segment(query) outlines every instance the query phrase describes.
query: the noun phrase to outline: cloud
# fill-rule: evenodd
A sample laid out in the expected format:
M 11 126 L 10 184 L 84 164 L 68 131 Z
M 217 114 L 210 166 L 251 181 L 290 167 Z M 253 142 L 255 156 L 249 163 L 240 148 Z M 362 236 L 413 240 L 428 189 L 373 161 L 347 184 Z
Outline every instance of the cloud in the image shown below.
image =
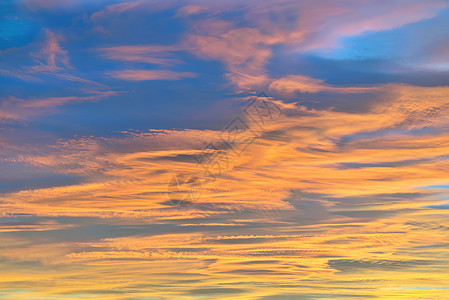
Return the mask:
M 131 1 L 129 2 L 125 2 L 109 5 L 103 10 L 97 12 L 92 14 L 90 18 L 94 21 L 98 21 L 100 19 L 110 17 L 115 17 L 120 14 L 128 10 L 134 9 L 142 4 L 142 1 Z
M 278 210 L 286 210 L 278 215 L 288 222 L 298 222 L 305 224 L 326 220 L 332 217 L 328 210 L 330 203 L 320 200 L 304 200 L 286 201 L 289 194 L 299 186 L 306 192 L 317 192 L 334 197 L 359 197 L 371 195 L 373 190 L 379 193 L 408 193 L 413 186 L 438 183 L 445 180 L 440 157 L 449 151 L 445 133 L 441 132 L 446 126 L 440 115 L 445 115 L 447 88 L 424 88 L 399 85 L 387 87 L 391 94 L 382 95 L 390 103 L 379 102 L 371 107 L 369 112 L 356 114 L 330 110 L 312 110 L 300 105 L 285 105 L 285 115 L 277 117 L 276 122 L 266 123 L 260 138 L 249 145 L 242 156 L 236 157 L 232 150 L 223 148 L 228 164 L 219 180 L 208 182 L 203 188 L 204 211 L 198 211 L 198 218 L 210 213 L 209 203 L 213 203 L 226 210 L 235 207 L 272 212 L 275 219 Z M 67 174 L 75 174 L 85 177 L 84 183 L 66 187 L 58 187 L 13 193 L 6 199 L 16 199 L 16 209 L 30 209 L 34 213 L 57 213 L 50 200 L 64 197 L 66 203 L 72 203 L 70 215 L 82 214 L 83 209 L 78 210 L 75 199 L 89 199 L 89 195 L 96 195 L 96 203 L 91 206 L 95 214 L 103 214 L 100 202 L 114 198 L 121 203 L 117 209 L 107 210 L 104 214 L 138 215 L 143 207 L 154 209 L 150 214 L 161 214 L 162 219 L 169 214 L 162 209 L 167 205 L 166 185 L 173 172 L 202 172 L 203 167 L 190 158 L 200 156 L 202 145 L 211 142 L 217 145 L 222 144 L 220 131 L 174 131 L 126 132 L 119 138 L 92 138 L 64 141 L 50 147 L 40 155 L 30 155 L 32 148 L 21 154 L 16 150 L 7 152 L 8 160 L 29 163 Z M 72 101 L 92 101 L 99 96 L 91 95 L 84 97 L 60 97 L 28 101 L 10 98 L 7 105 L 16 105 L 16 109 L 4 110 L 12 115 L 16 111 L 30 110 L 30 114 Z M 432 126 L 436 133 L 410 136 L 409 131 L 424 127 Z M 397 210 L 422 206 L 421 202 L 414 199 L 413 203 L 405 202 L 394 206 Z M 25 204 L 31 195 L 39 206 Z M 135 197 L 132 205 L 126 202 L 129 192 Z M 254 132 L 261 132 L 256 124 L 248 122 Z M 273 186 L 268 199 L 265 186 Z M 367 206 L 365 210 L 379 211 Z M 436 143 L 431 152 L 427 148 Z M 100 95 L 106 97 L 113 94 L 107 93 Z M 431 110 L 439 113 L 422 113 Z M 347 168 L 355 162 L 355 168 Z M 437 201 L 426 205 L 438 205 Z M 421 175 L 425 171 L 425 181 Z M 273 153 L 272 148 L 280 149 Z M 292 216 L 294 210 L 297 217 Z
M 193 289 L 186 294 L 194 296 L 199 296 L 206 295 L 204 296 L 217 295 L 240 294 L 241 294 L 249 291 L 244 289 L 232 288 L 218 288 L 212 287 L 214 288 L 203 288 Z
M 4 233 L 4 232 L 27 231 L 41 231 L 54 230 L 58 230 L 67 229 L 75 226 L 72 224 L 61 224 L 53 220 L 44 220 L 40 221 L 18 221 L 4 222 L 0 222 L 0 232 Z M 11 241 L 13 246 L 14 242 L 15 241 Z
M 63 10 L 72 9 L 77 6 L 81 6 L 86 4 L 89 2 L 85 0 L 70 0 L 62 2 L 55 0 L 29 0 L 27 1 L 20 1 L 22 2 L 24 6 L 33 11 L 36 10 Z
M 140 46 L 121 46 L 105 48 L 102 48 L 98 50 L 105 58 L 122 61 L 141 62 L 150 64 L 163 65 L 170 65 L 182 63 L 182 61 L 178 59 L 168 57 L 175 51 L 181 50 L 174 46 L 146 45 L 142 45 Z
M 56 107 L 64 105 L 68 103 L 72 103 L 88 101 L 98 101 L 105 98 L 118 95 L 118 92 L 110 91 L 98 92 L 100 91 L 91 91 L 90 95 L 82 96 L 51 97 L 43 98 L 37 98 L 23 99 L 12 96 L 4 98 L 0 98 L 0 123 L 3 123 L 13 121 L 28 121 L 36 117 L 47 114 L 54 113 L 56 108 Z
M 434 17 L 441 10 L 447 8 L 447 2 L 438 0 L 422 2 L 418 0 L 414 1 L 406 1 L 402 0 L 390 1 L 387 5 L 379 0 L 368 3 L 362 3 L 352 0 L 338 1 L 321 1 L 321 6 L 317 6 L 315 1 L 294 1 L 286 0 L 275 4 L 266 2 L 259 5 L 257 10 L 248 10 L 247 17 L 264 30 L 279 35 L 283 35 L 284 42 L 291 45 L 296 51 L 308 51 L 320 49 L 328 50 L 339 46 L 339 41 L 344 37 L 360 35 L 366 32 L 372 32 L 386 30 Z
M 375 261 L 365 260 L 353 260 L 342 259 L 338 260 L 329 260 L 329 266 L 343 272 L 354 271 L 369 271 L 375 269 L 375 270 L 392 271 L 399 268 L 406 268 L 404 269 L 426 266 L 437 263 L 437 262 L 430 260 L 410 260 L 406 261 L 398 260 L 399 261 L 391 260 L 379 260 Z
M 18 91 L 0 98 L 2 130 L 0 137 L 0 232 L 0 267 L 5 275 L 0 277 L 0 289 L 7 298 L 63 298 L 67 296 L 108 299 L 120 297 L 179 299 L 191 296 L 267 299 L 328 298 L 418 298 L 422 296 L 438 299 L 446 297 L 448 243 L 449 223 L 447 217 L 449 130 L 449 86 L 416 86 L 392 83 L 364 86 L 334 84 L 345 74 L 314 75 L 292 63 L 291 68 L 276 68 L 276 55 L 295 62 L 297 55 L 312 57 L 341 46 L 341 38 L 394 28 L 431 17 L 447 5 L 440 1 L 373 1 L 361 4 L 357 1 L 282 1 L 271 2 L 193 1 L 178 4 L 152 1 L 90 4 L 85 1 L 69 1 L 60 5 L 53 1 L 28 1 L 39 11 L 52 26 L 34 52 L 34 63 L 1 73 L 36 82 L 7 86 L 7 91 Z M 95 101 L 120 94 L 79 74 L 77 70 L 80 54 L 93 53 L 107 59 L 96 65 L 87 60 L 78 66 L 93 77 L 106 71 L 96 69 L 106 63 L 109 77 L 125 80 L 119 85 L 136 85 L 127 81 L 154 80 L 177 80 L 198 76 L 188 71 L 162 70 L 184 62 L 185 69 L 199 62 L 189 56 L 222 63 L 223 68 L 212 69 L 235 85 L 229 91 L 235 103 L 226 98 L 216 112 L 206 110 L 211 118 L 237 104 L 243 108 L 250 98 L 235 94 L 235 90 L 270 89 L 283 113 L 272 114 L 257 106 L 267 120 L 251 119 L 242 111 L 238 115 L 247 130 L 240 137 L 257 136 L 250 143 L 224 142 L 223 138 L 240 132 L 215 129 L 126 130 L 98 135 L 75 136 L 52 129 L 52 120 L 16 126 L 13 120 L 26 123 L 68 104 Z M 146 43 L 139 30 L 125 37 L 108 27 L 108 22 L 121 29 L 123 18 L 139 24 L 139 20 L 173 20 L 175 35 L 162 37 L 164 42 L 179 39 L 170 46 Z M 175 174 L 193 173 L 201 184 L 201 196 L 193 206 L 173 206 L 170 187 Z M 76 93 L 61 93 L 53 79 L 61 79 L 79 89 Z M 82 10 L 84 14 L 75 20 L 61 30 L 59 20 Z M 26 96 L 31 91 L 41 92 L 41 83 L 51 78 L 46 95 Z M 91 38 L 90 25 L 109 33 Z M 218 164 L 203 163 L 215 155 L 222 159 Z M 172 8 L 160 14 L 149 14 L 163 7 Z M 102 124 L 92 110 L 95 125 Z M 80 44 L 68 40 L 82 36 Z M 100 112 L 118 108 L 107 106 Z M 57 11 L 57 20 L 49 17 Z M 299 95 L 302 102 L 293 102 Z
M 42 74 L 50 74 L 72 69 L 74 68 L 70 64 L 68 56 L 68 51 L 62 48 L 59 44 L 64 40 L 64 36 L 60 34 L 56 34 L 48 29 L 45 29 L 45 40 L 40 43 L 41 50 L 30 54 L 33 60 L 37 65 L 22 67 L 15 70 L 0 70 L 3 74 L 23 79 L 33 79 Z
M 306 79 L 300 75 L 288 75 L 281 78 L 271 78 L 265 68 L 277 50 L 274 46 L 282 46 L 288 54 L 315 51 L 321 52 L 331 50 L 341 46 L 340 42 L 343 37 L 357 36 L 367 32 L 376 32 L 390 29 L 433 17 L 448 5 L 444 1 L 436 0 L 425 2 L 419 1 L 405 2 L 401 0 L 394 1 L 388 5 L 384 5 L 379 1 L 361 5 L 357 2 L 349 0 L 336 3 L 332 1 L 323 1 L 323 5 L 319 7 L 312 1 L 295 2 L 287 0 L 275 3 L 250 3 L 243 5 L 239 12 L 246 21 L 241 25 L 229 20 L 225 21 L 217 17 L 192 21 L 189 29 L 179 43 L 173 46 L 121 46 L 101 49 L 104 57 L 121 61 L 142 62 L 161 65 L 170 65 L 181 62 L 170 57 L 173 51 L 187 51 L 203 59 L 221 61 L 226 69 L 225 76 L 239 91 L 261 89 L 270 86 L 291 93 L 293 89 L 303 88 L 308 92 L 323 91 L 330 92 L 332 87 L 328 85 L 318 87 L 321 82 Z M 187 17 L 193 14 L 202 13 L 213 15 L 235 11 L 236 3 L 205 3 L 201 1 L 192 1 L 178 9 L 177 17 Z M 146 10 L 150 8 L 139 2 L 126 2 L 109 6 L 105 10 L 95 14 L 117 14 L 129 9 L 136 13 L 136 6 Z M 362 92 L 364 88 L 350 87 L 333 87 L 332 91 L 340 93 L 355 93 Z M 164 10 L 174 5 L 168 5 Z
M 288 96 L 293 96 L 296 92 L 307 93 L 316 93 L 320 92 L 341 93 L 347 94 L 350 93 L 362 93 L 373 92 L 379 89 L 376 87 L 341 87 L 325 84 L 323 80 L 313 78 L 301 75 L 289 75 L 276 80 L 270 83 L 269 88 L 270 91 L 273 92 Z
M 362 299 L 371 298 L 377 298 L 376 296 L 363 294 L 340 294 L 332 293 L 334 294 L 328 293 L 290 293 L 286 294 L 278 294 L 262 297 L 257 300 L 295 300 L 300 299 L 305 300 L 328 299 L 342 298 L 346 299 L 353 298 L 364 298 Z
M 92 14 L 90 17 L 91 20 L 96 23 L 100 23 L 106 21 L 111 18 L 119 18 L 121 14 L 125 12 L 129 12 L 133 13 L 140 12 L 151 13 L 171 8 L 174 6 L 174 2 L 170 1 L 166 1 L 162 2 L 153 0 L 147 0 L 143 1 L 123 1 L 119 3 L 108 5 L 104 8 Z M 105 2 L 107 5 L 108 3 L 106 0 Z M 90 4 L 89 2 L 86 4 Z
M 189 17 L 187 16 L 198 14 L 205 11 L 206 9 L 203 7 L 199 5 L 186 5 L 182 7 L 177 11 L 176 17 Z
M 36 60 L 40 65 L 32 67 L 33 70 L 37 72 L 46 71 L 53 72 L 61 70 L 63 68 L 72 68 L 70 65 L 66 50 L 63 50 L 58 43 L 64 39 L 62 35 L 57 35 L 46 28 L 47 39 L 40 53 L 35 54 Z M 42 58 L 45 62 L 41 62 L 38 58 Z
M 229 73 L 227 75 L 231 80 L 235 84 L 239 87 L 246 88 L 257 86 L 262 84 L 268 79 L 265 74 L 264 67 L 271 55 L 271 51 L 267 46 L 278 42 L 279 38 L 265 35 L 255 28 L 235 28 L 232 23 L 221 21 L 206 21 L 198 24 L 199 33 L 189 34 L 184 42 L 184 47 L 201 58 L 209 60 L 217 60 L 222 62 Z
M 386 6 L 379 1 L 363 4 L 350 0 L 338 2 L 330 1 L 322 1 L 322 5 L 318 7 L 314 1 L 302 1 L 296 2 L 287 0 L 274 3 L 250 3 L 243 6 L 242 11 L 243 16 L 247 21 L 243 27 L 229 21 L 216 20 L 196 21 L 194 28 L 187 35 L 184 42 L 187 50 L 204 59 L 211 59 L 221 61 L 228 72 L 226 76 L 240 90 L 259 90 L 268 85 L 272 81 L 265 68 L 274 53 L 274 46 L 283 45 L 287 53 L 307 53 L 313 51 L 323 52 L 341 47 L 340 40 L 345 37 L 356 36 L 368 32 L 376 32 L 390 29 L 434 17 L 441 10 L 447 7 L 447 3 L 439 0 L 425 2 L 419 1 L 408 2 L 401 0 L 393 1 Z M 292 78 L 290 74 L 276 83 L 280 88 L 286 85 L 292 87 L 292 82 L 301 81 L 295 85 L 301 88 L 316 90 L 318 82 L 308 81 L 308 85 L 304 86 L 304 78 Z M 217 8 L 212 5 L 205 5 L 201 9 L 211 12 L 218 8 L 228 12 L 236 8 L 231 5 L 217 4 Z M 350 93 L 363 89 L 352 87 L 345 90 Z M 343 88 L 333 90 L 343 92 Z M 328 90 L 332 87 L 328 86 L 324 90 Z
M 172 57 L 174 52 L 183 50 L 176 46 L 146 45 L 141 45 L 139 46 L 119 46 L 99 49 L 99 50 L 105 58 L 136 63 L 144 63 L 163 66 L 170 66 L 184 62 L 182 60 Z M 168 70 L 156 70 L 134 69 L 129 69 L 127 70 L 120 70 L 108 72 L 107 75 L 119 79 L 130 81 L 164 80 L 179 80 L 185 78 L 192 78 L 197 76 L 197 73 L 187 72 L 180 72 Z
M 119 79 L 131 81 L 138 81 L 159 80 L 178 80 L 184 78 L 192 78 L 197 76 L 197 74 L 190 72 L 179 72 L 167 70 L 136 70 L 127 70 L 113 71 L 108 73 L 109 76 Z
M 96 90 L 100 93 L 109 89 L 107 86 L 98 82 L 81 77 L 70 63 L 68 52 L 65 48 L 61 46 L 61 42 L 65 41 L 65 37 L 61 34 L 57 34 L 45 28 L 45 39 L 36 43 L 36 47 L 40 47 L 40 51 L 34 51 L 22 55 L 30 56 L 34 64 L 27 66 L 22 63 L 21 62 L 20 67 L 12 69 L 0 69 L 0 74 L 5 76 L 14 77 L 25 81 L 41 83 L 49 82 L 54 85 L 54 79 L 72 82 L 80 84 L 82 89 Z
M 173 173 L 195 171 L 202 168 L 186 157 L 199 155 L 206 142 L 220 143 L 220 131 L 186 130 L 161 130 L 145 132 L 125 132 L 117 137 L 89 137 L 63 141 L 40 149 L 38 154 L 34 149 L 10 149 L 6 156 L 9 161 L 19 160 L 55 170 L 63 174 L 80 174 L 84 180 L 71 185 L 19 191 L 2 195 L 0 208 L 9 219 L 16 214 L 61 218 L 78 219 L 83 228 L 65 228 L 57 223 L 52 231 L 41 230 L 42 237 L 24 247 L 22 239 L 13 239 L 15 247 L 0 252 L 8 260 L 26 260 L 28 253 L 34 253 L 31 258 L 46 263 L 44 269 L 77 265 L 77 272 L 65 268 L 63 272 L 52 273 L 53 280 L 63 281 L 70 275 L 74 285 L 54 292 L 60 294 L 79 293 L 79 287 L 87 278 L 75 274 L 115 274 L 98 279 L 92 278 L 85 291 L 117 287 L 117 278 L 129 285 L 120 287 L 124 291 L 134 290 L 137 295 L 166 295 L 167 290 L 175 291 L 168 297 L 180 297 L 190 292 L 207 293 L 238 289 L 241 296 L 248 294 L 260 298 L 272 296 L 272 288 L 256 290 L 255 285 L 261 281 L 271 280 L 278 287 L 298 295 L 333 297 L 325 291 L 337 284 L 343 289 L 353 289 L 355 282 L 360 283 L 360 290 L 346 293 L 355 297 L 364 294 L 371 298 L 379 294 L 366 289 L 362 282 L 370 277 L 372 287 L 376 292 L 386 285 L 385 268 L 396 279 L 395 285 L 401 286 L 423 275 L 423 267 L 441 271 L 428 275 L 434 281 L 446 267 L 436 256 L 447 256 L 447 250 L 424 248 L 447 238 L 448 219 L 443 215 L 438 217 L 425 206 L 443 202 L 431 198 L 435 190 L 420 189 L 415 186 L 444 181 L 447 175 L 431 157 L 449 151 L 448 136 L 440 132 L 414 136 L 406 135 L 412 123 L 403 124 L 414 111 L 443 106 L 446 89 L 411 87 L 398 85 L 387 98 L 390 110 L 384 111 L 385 103 L 378 103 L 361 115 L 329 110 L 310 110 L 298 104 L 284 104 L 284 115 L 264 125 L 269 138 L 256 139 L 241 156 L 233 156 L 229 150 L 230 164 L 223 175 L 203 185 L 203 196 L 195 207 L 172 207 L 167 198 L 167 185 Z M 376 163 L 405 161 L 408 157 L 423 158 L 416 164 L 398 164 L 371 167 Z M 354 161 L 367 164 L 358 168 L 341 170 L 330 166 Z M 49 236 L 57 240 L 57 236 L 73 237 L 76 231 L 79 241 L 40 242 Z M 395 135 L 361 135 L 365 132 L 402 129 Z M 184 283 L 174 282 L 172 273 L 177 273 Z M 405 110 L 403 100 L 415 96 Z M 440 130 L 443 125 L 435 119 L 432 126 Z M 120 275 L 110 272 L 119 266 L 123 271 Z M 255 260 L 264 261 L 262 270 L 259 264 L 249 263 Z M 418 281 L 428 287 L 428 277 Z M 279 133 L 283 138 L 273 138 L 273 133 Z M 345 270 L 343 281 L 338 270 Z M 416 226 L 431 221 L 431 226 Z M 216 285 L 216 279 L 227 284 Z M 258 127 L 248 121 L 254 131 Z M 39 281 L 44 289 L 47 281 Z M 87 222 L 102 222 L 93 226 Z M 17 287 L 25 285 L 15 280 Z M 170 284 L 158 285 L 161 280 Z M 415 117 L 412 122 L 423 122 Z M 360 270 L 370 270 L 364 275 Z M 52 227 L 44 224 L 41 229 Z

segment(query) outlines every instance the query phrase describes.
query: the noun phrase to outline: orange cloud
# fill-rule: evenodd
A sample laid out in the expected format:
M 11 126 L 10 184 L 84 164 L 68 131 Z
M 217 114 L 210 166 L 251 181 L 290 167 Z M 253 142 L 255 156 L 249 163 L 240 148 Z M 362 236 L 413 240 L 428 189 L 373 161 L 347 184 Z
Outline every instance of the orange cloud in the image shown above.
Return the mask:
M 201 130 L 169 130 L 125 131 L 113 137 L 78 137 L 46 145 L 21 142 L 18 146 L 8 135 L 0 135 L 0 188 L 8 187 L 8 166 L 26 165 L 26 176 L 42 169 L 63 176 L 71 175 L 79 179 L 64 185 L 27 186 L 0 193 L 0 269 L 0 290 L 7 299 L 56 299 L 76 297 L 102 299 L 146 298 L 177 299 L 314 299 L 318 298 L 443 299 L 447 296 L 449 222 L 447 216 L 449 133 L 449 86 L 425 87 L 396 84 L 369 86 L 335 86 L 318 79 L 296 74 L 273 79 L 265 69 L 275 44 L 285 44 L 297 51 L 336 48 L 340 37 L 391 28 L 433 16 L 438 8 L 447 7 L 443 1 L 394 1 L 386 5 L 380 0 L 368 4 L 345 0 L 337 2 L 324 0 L 319 6 L 313 1 L 263 3 L 244 13 L 246 28 L 220 21 L 199 22 L 178 46 L 140 45 L 103 48 L 99 52 L 108 59 L 170 66 L 179 62 L 173 55 L 177 51 L 190 51 L 200 58 L 222 62 L 230 81 L 242 90 L 262 86 L 281 96 L 309 93 L 369 94 L 370 100 L 364 109 L 355 113 L 333 108 L 311 108 L 298 103 L 274 101 L 284 112 L 271 115 L 261 124 L 258 118 L 248 119 L 243 111 L 239 117 L 249 129 L 230 143 L 225 137 L 239 131 Z M 10 96 L 1 100 L 0 120 L 25 120 L 53 111 L 57 106 L 79 101 L 95 101 L 118 93 L 66 72 L 70 69 L 68 54 L 61 45 L 62 38 L 49 33 L 39 57 L 39 65 L 14 74 L 27 79 L 40 72 L 95 87 L 82 95 L 24 99 Z M 193 206 L 173 206 L 169 186 L 174 174 L 193 174 L 200 178 L 201 196 Z M 113 71 L 107 75 L 124 80 L 173 80 L 197 76 L 193 73 L 164 70 L 128 69 Z M 92 16 L 97 23 L 105 16 L 158 4 L 151 1 L 117 3 Z M 200 1 L 177 11 L 179 17 L 206 12 L 218 4 Z M 53 1 L 30 1 L 36 8 L 69 7 L 84 2 L 72 1 L 59 5 Z M 222 165 L 207 163 L 204 147 L 212 142 L 207 153 L 220 155 Z M 219 4 L 219 9 L 235 8 L 234 3 Z
M 328 297 L 347 297 L 332 289 L 337 281 L 343 290 L 360 284 L 359 297 L 377 296 L 391 299 L 405 294 L 411 297 L 425 293 L 436 299 L 443 294 L 447 270 L 445 242 L 449 226 L 445 209 L 428 208 L 446 204 L 447 164 L 443 158 L 449 151 L 449 136 L 445 133 L 448 87 L 416 87 L 404 85 L 385 85 L 377 87 L 381 94 L 366 112 L 358 113 L 312 109 L 297 104 L 277 102 L 285 113 L 259 126 L 248 119 L 246 124 L 259 136 L 239 155 L 221 148 L 228 158 L 228 164 L 220 175 L 203 181 L 201 198 L 195 206 L 174 207 L 167 196 L 167 186 L 174 173 L 189 172 L 201 173 L 204 169 L 194 159 L 208 142 L 221 145 L 220 131 L 184 130 L 162 130 L 146 132 L 124 132 L 122 136 L 113 138 L 89 137 L 65 141 L 21 156 L 22 149 L 11 149 L 6 157 L 11 162 L 17 161 L 83 177 L 82 181 L 68 186 L 28 189 L 2 194 L 0 209 L 4 217 L 29 214 L 41 218 L 84 218 L 112 226 L 111 231 L 122 235 L 99 238 L 63 242 L 6 237 L 9 248 L 0 248 L 0 256 L 9 262 L 45 264 L 32 276 L 19 276 L 8 268 L 0 284 L 34 287 L 26 292 L 29 297 L 47 293 L 49 278 L 60 283 L 72 278 L 70 283 L 51 290 L 58 296 L 69 294 L 94 294 L 94 288 L 101 297 L 115 297 L 107 291 L 120 289 L 130 294 L 129 282 L 135 282 L 134 293 L 140 296 L 151 295 L 179 298 L 213 292 L 218 280 L 222 289 L 214 292 L 238 293 L 236 297 L 268 297 L 273 295 L 272 288 L 254 288 L 258 282 L 269 280 L 275 287 L 290 282 L 285 291 L 301 297 L 312 294 L 323 288 L 330 290 Z M 83 230 L 83 222 L 67 227 L 60 222 L 6 224 L 2 227 L 10 234 L 21 228 L 37 231 L 46 237 L 55 235 L 54 230 Z M 173 283 L 177 289 L 157 284 L 174 281 L 173 273 L 177 273 L 190 283 Z M 410 130 L 432 127 L 431 131 L 409 135 Z M 107 275 L 89 280 L 79 274 L 100 274 Z M 39 282 L 38 288 L 24 281 Z M 129 228 L 142 231 L 126 234 Z M 119 265 L 123 273 L 113 273 Z M 372 280 L 368 286 L 365 281 L 368 277 Z M 145 288 L 151 282 L 151 291 Z
M 269 88 L 270 91 L 282 94 L 282 95 L 293 96 L 296 92 L 309 93 L 327 92 L 338 93 L 360 93 L 373 92 L 379 89 L 376 87 L 338 87 L 325 84 L 323 80 L 301 75 L 289 75 L 276 80 L 270 83 Z

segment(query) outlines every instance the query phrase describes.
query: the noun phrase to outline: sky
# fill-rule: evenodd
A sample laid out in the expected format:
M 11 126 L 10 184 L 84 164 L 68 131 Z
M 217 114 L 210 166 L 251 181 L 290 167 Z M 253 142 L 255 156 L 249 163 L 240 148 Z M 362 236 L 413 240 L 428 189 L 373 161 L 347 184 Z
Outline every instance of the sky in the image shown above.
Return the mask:
M 117 0 L 3 0 L 0 5 L 0 299 L 145 299 L 149 300 L 228 299 L 257 300 L 326 299 L 449 299 L 449 0 L 246 0 L 123 1 Z

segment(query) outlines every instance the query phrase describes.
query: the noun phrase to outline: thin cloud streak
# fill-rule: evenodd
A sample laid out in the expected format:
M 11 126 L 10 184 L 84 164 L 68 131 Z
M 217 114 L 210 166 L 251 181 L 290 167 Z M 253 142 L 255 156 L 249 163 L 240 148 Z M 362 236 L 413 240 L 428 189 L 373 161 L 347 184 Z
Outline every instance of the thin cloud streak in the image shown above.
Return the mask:
M 124 80 L 133 81 L 161 80 L 178 80 L 184 78 L 192 78 L 197 76 L 197 74 L 190 72 L 179 72 L 167 70 L 137 70 L 131 69 L 133 70 L 124 70 L 109 72 L 108 75 L 115 78 Z

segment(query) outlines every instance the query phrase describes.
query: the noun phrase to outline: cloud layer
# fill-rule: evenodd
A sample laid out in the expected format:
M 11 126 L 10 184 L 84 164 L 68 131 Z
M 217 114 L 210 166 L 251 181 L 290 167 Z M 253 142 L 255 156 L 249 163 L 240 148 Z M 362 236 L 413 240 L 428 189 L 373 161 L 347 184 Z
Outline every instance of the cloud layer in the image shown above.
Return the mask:
M 15 24 L 0 34 L 1 41 L 8 41 L 2 49 L 0 108 L 0 266 L 4 271 L 0 281 L 0 293 L 9 299 L 53 299 L 84 298 L 107 299 L 416 299 L 444 299 L 448 288 L 448 223 L 449 83 L 447 79 L 447 37 L 438 29 L 447 27 L 447 1 L 303 1 L 203 1 L 171 2 L 149 1 L 107 2 L 35 0 L 5 4 L 5 24 Z

